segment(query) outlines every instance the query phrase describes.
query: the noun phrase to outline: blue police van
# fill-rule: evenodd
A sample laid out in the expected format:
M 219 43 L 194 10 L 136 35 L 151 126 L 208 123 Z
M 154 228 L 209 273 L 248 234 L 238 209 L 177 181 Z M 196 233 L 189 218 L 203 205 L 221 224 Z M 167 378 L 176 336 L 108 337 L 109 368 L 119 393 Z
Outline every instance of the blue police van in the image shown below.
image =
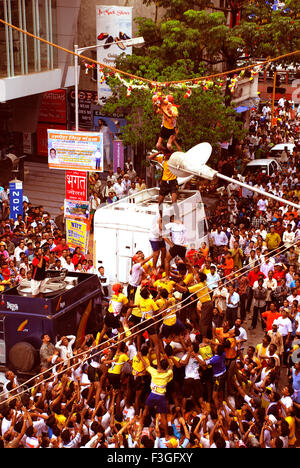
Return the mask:
M 42 334 L 48 334 L 54 343 L 64 335 L 76 335 L 76 344 L 80 344 L 87 333 L 96 333 L 101 325 L 101 303 L 102 291 L 100 282 L 97 275 L 86 273 L 69 272 L 62 277 L 60 273 L 48 271 L 47 278 L 54 278 L 49 283 L 49 292 L 45 292 L 42 297 L 32 297 L 28 285 L 15 286 L 1 293 L 0 298 L 0 361 L 1 367 L 7 367 L 19 374 L 33 374 L 39 365 L 39 350 L 42 343 L 41 338 Z

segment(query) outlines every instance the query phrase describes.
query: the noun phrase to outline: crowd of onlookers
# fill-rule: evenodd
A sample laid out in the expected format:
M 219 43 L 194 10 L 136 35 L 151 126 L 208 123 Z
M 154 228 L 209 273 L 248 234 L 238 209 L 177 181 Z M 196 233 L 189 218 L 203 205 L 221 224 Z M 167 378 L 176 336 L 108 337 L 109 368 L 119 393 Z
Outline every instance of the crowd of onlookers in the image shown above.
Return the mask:
M 43 334 L 40 352 L 41 366 L 33 380 L 22 386 L 13 370 L 7 370 L 0 411 L 1 427 L 0 443 L 3 447 L 116 448 L 287 448 L 296 446 L 300 420 L 300 288 L 299 267 L 300 259 L 299 210 L 244 188 L 233 182 L 222 187 L 220 182 L 217 204 L 208 217 L 209 229 L 207 240 L 198 248 L 189 245 L 185 259 L 174 258 L 167 276 L 163 262 L 154 266 L 152 259 L 145 259 L 142 251 L 136 252 L 132 260 L 128 287 L 118 283 L 113 285 L 107 306 L 101 313 L 102 327 L 94 335 L 86 335 L 81 344 L 75 346 L 73 336 L 57 337 L 58 342 Z M 93 267 L 79 251 L 69 252 L 62 230 L 41 207 L 33 208 L 25 201 L 25 221 L 2 220 L 0 228 L 3 288 L 7 287 L 6 281 L 18 282 L 21 268 L 30 276 L 30 265 L 36 245 L 43 246 L 49 258 L 49 267 L 83 269 L 87 271 Z M 279 141 L 295 141 L 298 129 L 287 108 L 278 105 L 275 123 L 271 126 L 269 109 L 253 112 L 248 136 L 239 145 L 234 142 L 223 150 L 216 169 L 235 178 L 249 159 L 267 156 L 271 146 Z M 297 145 L 292 154 L 282 156 L 282 170 L 269 176 L 261 171 L 247 177 L 246 183 L 300 204 L 299 152 Z M 144 187 L 144 180 L 138 178 L 130 165 L 127 171 L 118 170 L 118 174 L 109 173 L 106 181 L 100 180 L 97 174 L 90 174 L 92 200 L 111 203 L 111 194 L 118 199 Z M 255 333 L 262 338 L 252 345 Z

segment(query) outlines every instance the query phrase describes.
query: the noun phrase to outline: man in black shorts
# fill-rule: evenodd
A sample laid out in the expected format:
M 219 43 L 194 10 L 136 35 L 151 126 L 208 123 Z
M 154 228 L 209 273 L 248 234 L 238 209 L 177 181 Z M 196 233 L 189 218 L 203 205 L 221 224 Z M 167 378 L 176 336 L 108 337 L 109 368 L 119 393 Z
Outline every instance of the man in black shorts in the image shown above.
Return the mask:
M 164 151 L 161 153 L 155 153 L 147 157 L 151 160 L 155 160 L 161 164 L 163 169 L 162 176 L 160 182 L 159 189 L 159 195 L 158 199 L 159 209 L 160 216 L 162 217 L 163 202 L 166 196 L 170 194 L 171 195 L 172 203 L 174 208 L 174 212 L 177 218 L 179 216 L 179 212 L 177 203 L 178 197 L 178 183 L 177 178 L 170 170 L 168 166 L 168 161 L 172 153 L 168 151 Z

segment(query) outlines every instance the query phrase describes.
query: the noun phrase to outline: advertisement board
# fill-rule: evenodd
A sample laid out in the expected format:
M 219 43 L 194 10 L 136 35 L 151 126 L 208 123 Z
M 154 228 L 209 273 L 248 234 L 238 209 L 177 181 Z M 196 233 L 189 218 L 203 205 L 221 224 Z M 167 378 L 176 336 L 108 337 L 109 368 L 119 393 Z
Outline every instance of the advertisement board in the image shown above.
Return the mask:
M 71 249 L 75 249 L 76 247 L 80 247 L 82 253 L 86 253 L 88 245 L 88 226 L 87 222 L 66 218 L 66 239 L 67 243 Z
M 94 132 L 85 132 L 63 131 L 52 129 L 48 129 L 48 167 L 54 169 L 99 172 L 103 172 L 103 134 Z
M 21 181 L 13 181 L 9 183 L 9 187 L 10 209 L 10 219 L 17 220 L 18 215 L 22 215 L 23 218 L 23 185 Z
M 105 65 L 114 66 L 117 57 L 123 53 L 128 54 L 132 54 L 132 47 L 128 47 L 122 42 L 132 38 L 132 7 L 97 5 L 96 8 L 96 35 L 97 45 L 103 45 L 103 47 L 97 47 L 97 61 Z M 106 82 L 102 80 L 101 72 L 98 68 L 98 101 L 104 104 L 107 98 L 111 96 L 111 91 Z
M 65 182 L 66 192 L 66 199 L 69 200 L 83 201 L 87 200 L 87 173 L 80 171 L 66 171 L 66 178 Z
M 58 124 L 63 124 L 67 123 L 67 110 L 66 89 L 58 89 L 43 93 L 41 102 L 39 118 L 39 122 L 52 122 Z
M 89 214 L 90 202 L 86 201 L 65 200 L 64 203 L 64 215 L 67 219 L 67 217 L 74 219 L 87 220 L 89 219 Z

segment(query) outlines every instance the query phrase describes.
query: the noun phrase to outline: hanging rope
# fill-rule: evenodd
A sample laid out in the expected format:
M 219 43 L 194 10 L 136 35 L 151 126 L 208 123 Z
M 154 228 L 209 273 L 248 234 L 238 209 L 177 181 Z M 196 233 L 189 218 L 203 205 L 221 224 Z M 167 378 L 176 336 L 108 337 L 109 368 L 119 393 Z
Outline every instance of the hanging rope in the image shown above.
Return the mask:
M 244 70 L 250 69 L 261 66 L 300 54 L 300 50 L 287 53 L 273 58 L 269 58 L 263 61 L 231 70 L 209 75 L 181 80 L 166 82 L 159 82 L 134 75 L 125 71 L 123 71 L 109 65 L 103 64 L 89 57 L 77 53 L 33 34 L 7 22 L 0 18 L 0 23 L 17 31 L 42 42 L 57 49 L 99 66 L 99 67 L 107 69 L 114 73 L 118 73 L 121 75 L 128 76 L 131 80 L 135 79 L 149 84 L 155 87 L 161 87 L 187 83 L 193 83 L 204 80 L 209 80 L 214 78 L 223 77 L 229 74 L 235 74 Z

